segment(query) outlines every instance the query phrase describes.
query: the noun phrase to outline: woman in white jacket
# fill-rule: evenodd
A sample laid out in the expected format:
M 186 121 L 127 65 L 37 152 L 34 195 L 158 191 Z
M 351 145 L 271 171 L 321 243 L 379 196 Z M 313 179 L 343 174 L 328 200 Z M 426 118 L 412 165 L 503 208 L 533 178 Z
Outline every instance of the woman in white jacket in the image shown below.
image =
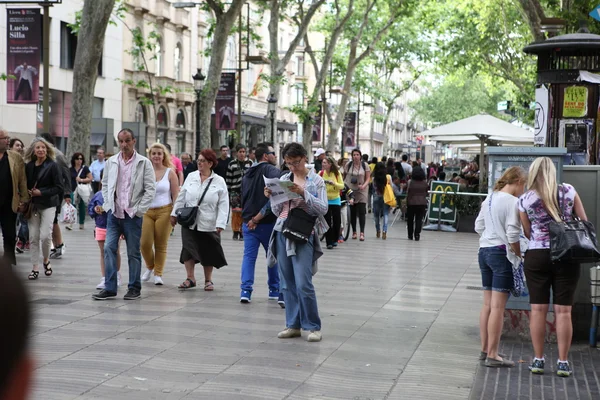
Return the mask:
M 494 190 L 483 202 L 475 224 L 475 230 L 480 236 L 479 262 L 482 278 L 482 284 L 484 292 L 484 302 L 480 315 L 480 329 L 482 348 L 479 359 L 482 364 L 488 367 L 513 367 L 515 362 L 501 357 L 498 352 L 500 338 L 502 330 L 505 306 L 510 292 L 513 287 L 513 278 L 512 261 L 518 262 L 518 258 L 521 254 L 519 238 L 521 230 L 517 204 L 519 196 L 523 193 L 526 180 L 526 172 L 520 167 L 509 167 L 495 185 Z
M 203 265 L 205 278 L 204 291 L 211 291 L 215 289 L 212 280 L 213 268 L 220 268 L 227 265 L 220 240 L 220 234 L 226 227 L 229 209 L 228 191 L 224 179 L 212 171 L 217 164 L 217 158 L 215 152 L 211 149 L 204 149 L 198 155 L 198 170 L 189 174 L 184 183 L 175 202 L 171 216 L 171 224 L 175 226 L 177 211 L 181 208 L 199 205 L 195 224 L 189 228 L 182 227 L 182 240 L 183 244 L 180 258 L 180 262 L 185 265 L 187 276 L 186 280 L 179 286 L 180 290 L 196 287 L 196 279 L 194 274 L 195 264 L 199 263 Z

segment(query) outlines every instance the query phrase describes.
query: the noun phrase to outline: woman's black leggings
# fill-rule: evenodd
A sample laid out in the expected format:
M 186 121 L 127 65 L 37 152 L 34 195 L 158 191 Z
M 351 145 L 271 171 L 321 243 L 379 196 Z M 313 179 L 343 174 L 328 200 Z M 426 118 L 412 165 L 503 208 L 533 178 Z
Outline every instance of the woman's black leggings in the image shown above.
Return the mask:
M 326 245 L 332 245 L 338 241 L 340 233 L 341 225 L 341 212 L 340 214 L 341 206 L 339 205 L 329 205 L 327 214 L 326 214 L 325 218 L 330 227 L 326 234 Z
M 350 207 L 351 213 L 351 224 L 353 233 L 356 233 L 356 218 L 358 213 L 359 224 L 360 226 L 360 233 L 364 233 L 365 228 L 366 216 L 366 203 L 356 203 Z

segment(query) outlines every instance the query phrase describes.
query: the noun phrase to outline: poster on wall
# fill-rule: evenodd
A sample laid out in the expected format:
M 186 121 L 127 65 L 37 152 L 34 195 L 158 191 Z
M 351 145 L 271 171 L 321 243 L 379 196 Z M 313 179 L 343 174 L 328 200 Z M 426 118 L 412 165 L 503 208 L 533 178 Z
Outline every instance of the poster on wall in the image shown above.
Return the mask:
M 7 74 L 13 75 L 14 79 L 7 79 L 7 103 L 18 104 L 37 104 L 39 96 L 39 73 L 42 45 L 41 31 L 42 23 L 40 9 L 32 8 L 8 8 L 7 13 Z
M 536 89 L 535 96 L 536 101 L 535 104 L 534 127 L 534 144 L 536 145 L 545 146 L 547 137 L 549 112 L 549 89 L 543 85 Z
M 586 116 L 588 111 L 588 88 L 584 86 L 569 86 L 564 89 L 563 116 L 565 118 L 581 118 Z
M 312 131 L 312 142 L 321 142 L 322 138 L 321 136 L 322 114 L 322 109 L 320 104 L 319 108 L 313 120 Z
M 588 165 L 593 161 L 594 149 L 594 143 L 593 120 L 582 119 L 580 120 L 561 120 L 559 128 L 559 147 L 566 147 L 567 153 L 564 158 L 563 165 Z
M 344 119 L 345 127 L 345 135 L 344 146 L 352 148 L 356 147 L 355 138 L 356 122 L 357 112 L 346 112 L 346 115 Z
M 236 73 L 222 73 L 220 84 L 215 103 L 215 125 L 217 130 L 236 130 L 235 98 Z

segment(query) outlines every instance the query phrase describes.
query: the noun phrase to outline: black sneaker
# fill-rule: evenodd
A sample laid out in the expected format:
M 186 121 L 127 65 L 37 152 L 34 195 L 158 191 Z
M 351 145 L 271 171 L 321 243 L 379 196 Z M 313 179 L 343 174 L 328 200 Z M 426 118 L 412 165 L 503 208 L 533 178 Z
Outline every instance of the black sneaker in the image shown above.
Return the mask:
M 100 292 L 92 295 L 92 298 L 95 300 L 107 300 L 116 297 L 116 293 L 105 291 L 107 290 L 101 290 Z
M 560 377 L 568 377 L 572 374 L 572 370 L 568 362 L 558 362 L 557 367 L 557 375 Z
M 233 232 L 233 235 L 232 240 L 238 240 L 238 234 L 239 236 L 238 232 Z
M 243 233 L 241 232 L 239 232 L 239 236 L 238 239 L 239 241 L 243 241 L 244 240 Z
M 544 374 L 544 370 L 545 362 L 544 360 L 535 359 L 529 367 L 530 371 L 534 374 Z
M 125 295 L 124 298 L 124 300 L 133 300 L 137 299 L 141 297 L 141 295 L 140 291 L 133 289 L 129 289 Z

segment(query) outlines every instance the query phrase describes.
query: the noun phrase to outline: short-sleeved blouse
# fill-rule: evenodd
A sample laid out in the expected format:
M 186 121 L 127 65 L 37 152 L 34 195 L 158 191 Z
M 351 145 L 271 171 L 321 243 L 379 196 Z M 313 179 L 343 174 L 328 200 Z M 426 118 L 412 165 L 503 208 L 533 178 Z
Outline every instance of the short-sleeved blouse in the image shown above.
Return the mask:
M 523 194 L 519 199 L 518 203 L 519 211 L 526 213 L 531 224 L 531 235 L 528 249 L 550 249 L 550 243 L 548 227 L 553 218 L 549 215 L 541 199 L 535 191 L 531 190 Z M 561 212 L 567 220 L 571 220 L 573 216 L 574 201 L 577 193 L 573 186 L 569 184 L 563 184 L 559 186 Z

